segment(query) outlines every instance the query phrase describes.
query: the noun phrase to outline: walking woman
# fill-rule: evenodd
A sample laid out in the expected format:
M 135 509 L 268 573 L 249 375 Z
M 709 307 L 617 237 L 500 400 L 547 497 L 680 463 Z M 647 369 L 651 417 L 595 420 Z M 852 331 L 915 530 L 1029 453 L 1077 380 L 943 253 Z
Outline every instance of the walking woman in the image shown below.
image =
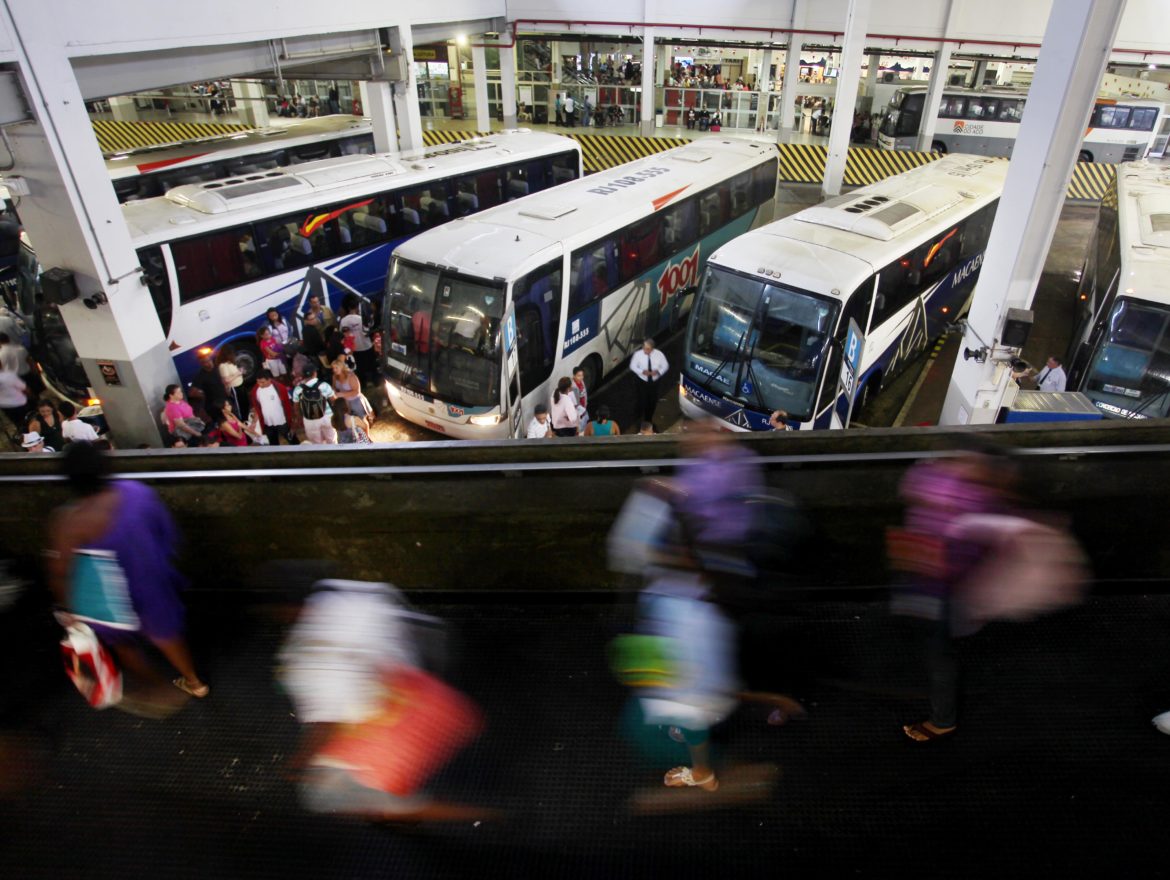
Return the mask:
M 568 437 L 577 436 L 579 425 L 576 398 L 572 391 L 572 380 L 566 376 L 558 380 L 558 385 L 552 396 L 551 419 L 554 434 L 559 437 Z

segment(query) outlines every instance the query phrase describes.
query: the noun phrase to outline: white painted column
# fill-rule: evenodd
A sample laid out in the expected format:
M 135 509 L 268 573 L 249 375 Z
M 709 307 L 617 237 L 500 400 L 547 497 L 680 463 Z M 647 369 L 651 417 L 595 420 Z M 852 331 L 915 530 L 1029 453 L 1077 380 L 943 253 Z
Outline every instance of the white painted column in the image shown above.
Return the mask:
M 562 96 L 562 118 L 563 114 L 563 96 L 565 92 L 563 82 L 563 61 L 560 51 L 559 41 L 550 42 L 551 58 L 551 79 L 548 100 L 548 118 L 551 124 L 558 124 L 556 113 L 556 102 L 558 96 Z
M 798 117 L 795 106 L 799 81 L 800 57 L 802 46 L 802 36 L 793 33 L 790 38 L 786 53 L 781 92 L 780 123 L 780 141 L 783 142 L 794 133 L 794 127 Z
M 999 346 L 1004 318 L 1009 308 L 1030 308 L 1063 205 L 1067 188 L 1124 8 L 1124 0 L 1062 0 L 1051 12 L 1029 94 L 1028 111 L 1022 122 L 976 290 L 939 424 L 994 424 L 1002 406 L 1011 406 L 1015 388 L 1008 362 L 1017 351 Z M 963 357 L 963 349 L 981 350 L 988 349 L 985 363 Z
M 474 91 L 474 99 L 476 110 L 476 123 L 478 131 L 487 132 L 491 130 L 490 108 L 487 81 L 486 51 L 484 45 L 472 46 L 472 56 Z
M 641 116 L 640 133 L 644 136 L 653 136 L 655 128 L 655 116 L 656 102 L 654 65 L 655 61 L 654 40 L 654 31 L 650 28 L 645 28 L 643 35 L 641 94 Z
M 517 128 L 517 93 L 515 47 L 501 46 L 499 50 L 501 77 L 503 128 Z
M 879 81 L 880 67 L 880 54 L 869 54 L 868 58 L 866 78 L 866 95 L 872 99 L 875 99 L 876 93 L 876 87 Z M 879 108 L 873 107 L 871 112 L 875 111 Z
M 760 92 L 755 123 L 755 129 L 762 132 L 767 130 L 767 117 L 770 98 L 770 71 L 773 61 L 773 51 L 769 48 L 762 51 L 762 58 L 757 76 L 756 90 Z
M 947 84 L 952 50 L 952 46 L 948 41 L 935 53 L 918 133 L 917 150 L 922 151 L 930 151 L 933 142 L 938 114 L 944 90 Z
M 241 123 L 257 128 L 265 128 L 269 126 L 269 112 L 265 97 L 263 85 L 259 81 L 253 80 L 232 80 L 232 90 L 236 100 L 236 113 Z
M 974 64 L 971 86 L 973 88 L 978 88 L 982 86 L 985 78 L 988 65 L 987 60 L 977 60 Z
M 376 152 L 397 152 L 400 148 L 395 113 L 395 83 L 381 81 L 362 82 L 359 85 L 363 114 L 371 120 Z
M 122 122 L 129 121 L 137 121 L 139 118 L 137 108 L 133 97 L 129 96 L 114 96 L 107 99 L 113 120 Z
M 420 108 L 416 78 L 413 66 L 413 46 L 410 25 L 402 24 L 391 31 L 391 53 L 404 55 L 406 64 L 406 82 L 395 83 L 393 87 L 393 112 L 398 124 L 398 147 L 402 150 L 422 149 L 425 145 L 423 140 Z M 375 104 L 381 103 L 375 88 L 376 83 L 370 83 L 370 101 Z
M 825 176 L 821 191 L 826 198 L 840 194 L 845 168 L 854 112 L 861 74 L 861 65 L 871 0 L 850 0 L 846 18 L 845 32 L 833 109 L 833 123 L 831 127 Z
M 13 54 L 37 121 L 8 127 L 15 167 L 9 174 L 23 177 L 30 193 L 20 203 L 20 217 L 37 249 L 38 260 L 45 269 L 60 267 L 73 273 L 79 297 L 59 308 L 93 390 L 101 398 L 116 444 L 127 449 L 141 443 L 161 447 L 160 413 L 165 386 L 179 380 L 120 206 L 113 191 L 70 60 L 52 15 L 36 4 L 0 3 L 0 29 L 12 35 Z M 99 364 L 109 364 L 106 374 Z

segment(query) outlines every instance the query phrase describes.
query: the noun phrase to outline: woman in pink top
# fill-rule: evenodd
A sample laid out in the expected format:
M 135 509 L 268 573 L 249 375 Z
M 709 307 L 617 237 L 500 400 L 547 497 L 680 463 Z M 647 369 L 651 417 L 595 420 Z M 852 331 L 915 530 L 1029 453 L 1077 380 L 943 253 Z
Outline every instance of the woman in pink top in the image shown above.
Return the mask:
M 577 436 L 579 423 L 576 398 L 572 391 L 572 380 L 568 377 L 562 377 L 558 382 L 557 388 L 552 396 L 551 419 L 554 435 L 561 437 L 568 437 Z
M 181 386 L 173 384 L 166 387 L 164 398 L 165 404 L 163 416 L 169 434 L 182 437 L 198 437 L 202 432 L 204 425 L 199 424 L 200 420 L 196 419 L 192 407 L 184 399 Z

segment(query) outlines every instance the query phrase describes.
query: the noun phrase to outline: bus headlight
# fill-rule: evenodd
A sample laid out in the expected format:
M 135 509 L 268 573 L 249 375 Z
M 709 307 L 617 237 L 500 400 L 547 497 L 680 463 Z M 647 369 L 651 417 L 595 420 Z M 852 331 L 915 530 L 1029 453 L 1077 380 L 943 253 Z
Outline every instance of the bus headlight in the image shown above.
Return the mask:
M 502 413 L 495 413 L 493 414 L 471 416 L 469 422 L 474 425 L 481 426 L 492 426 L 496 425 L 502 420 Z
M 385 386 L 388 398 L 396 398 L 400 397 L 400 391 L 395 385 L 388 381 L 385 381 Z

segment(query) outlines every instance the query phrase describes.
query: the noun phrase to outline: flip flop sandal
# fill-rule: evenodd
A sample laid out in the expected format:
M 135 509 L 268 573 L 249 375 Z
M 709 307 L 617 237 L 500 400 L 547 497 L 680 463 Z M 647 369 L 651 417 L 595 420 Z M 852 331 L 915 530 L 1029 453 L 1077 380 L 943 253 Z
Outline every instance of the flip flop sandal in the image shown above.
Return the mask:
M 926 721 L 903 726 L 903 730 L 906 736 L 912 740 L 919 743 L 924 743 L 948 737 L 956 731 L 958 727 L 952 727 L 940 730 L 927 726 Z
M 173 680 L 174 686 L 193 697 L 201 699 L 209 695 L 209 686 L 203 684 L 197 687 L 188 682 L 185 677 L 182 676 Z
M 666 773 L 664 777 L 664 784 L 668 787 L 703 787 L 710 791 L 718 789 L 718 781 L 713 772 L 700 781 L 695 778 L 691 767 L 682 766 L 674 768 Z M 714 782 L 713 786 L 709 785 Z

